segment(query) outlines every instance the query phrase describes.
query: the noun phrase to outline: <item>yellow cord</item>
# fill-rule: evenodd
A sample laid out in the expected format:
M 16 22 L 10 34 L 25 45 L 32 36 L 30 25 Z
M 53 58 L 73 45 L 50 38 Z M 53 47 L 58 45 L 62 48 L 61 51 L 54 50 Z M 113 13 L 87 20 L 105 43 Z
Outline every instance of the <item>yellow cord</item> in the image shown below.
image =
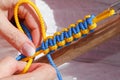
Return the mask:
M 115 10 L 113 9 L 108 9 L 104 11 L 98 15 L 93 19 L 93 22 L 96 23 L 109 17 L 115 14 Z
M 93 19 L 93 24 L 89 26 L 88 25 L 88 29 L 83 30 L 77 34 L 72 34 L 74 35 L 69 38 L 66 38 L 66 39 L 60 42 L 57 42 L 57 45 L 49 47 L 49 48 L 43 51 L 44 50 L 41 50 L 35 53 L 34 56 L 30 57 L 25 57 L 27 58 L 22 59 L 22 61 L 27 61 L 25 62 L 29 61 L 28 62 L 26 66 L 22 72 L 22 73 L 26 73 L 30 67 L 33 61 L 33 58 L 41 53 L 47 54 L 48 53 L 52 50 L 56 50 L 58 47 L 59 46 L 64 46 L 67 41 L 68 43 L 73 41 L 74 38 L 79 38 L 83 35 L 81 34 L 88 34 L 90 30 L 91 30 L 95 29 L 97 25 L 95 24 L 98 22 L 111 16 L 115 14 L 115 10 L 111 9 L 110 10 L 106 10 L 97 16 Z M 36 5 L 29 0 L 19 0 L 19 1 L 15 6 L 14 11 L 14 15 L 15 21 L 17 26 L 20 31 L 24 32 L 19 22 L 18 15 L 18 10 L 19 6 L 25 3 L 30 4 L 35 10 L 39 18 L 40 28 L 42 35 L 44 41 L 48 39 L 50 37 L 46 37 L 45 26 L 41 13 L 40 14 L 39 10 Z M 66 28 L 62 31 L 68 31 L 68 29 L 72 27 L 75 27 L 75 24 L 71 24 L 69 28 L 67 28 Z M 56 35 L 60 35 L 61 32 L 57 32 L 53 35 L 55 36 Z M 80 20 L 76 23 L 83 22 L 83 20 L 82 20 Z M 85 17 L 87 18 L 91 16 L 89 16 L 89 15 Z M 51 39 L 53 38 L 52 36 Z
M 26 73 L 29 69 L 33 61 L 33 58 L 30 58 L 27 64 L 21 73 L 22 74 Z
M 21 5 L 26 3 L 32 6 L 36 12 L 38 16 L 40 25 L 40 29 L 42 32 L 41 31 L 42 35 L 44 41 L 46 38 L 45 26 L 41 13 L 40 14 L 39 10 L 36 5 L 29 0 L 19 0 L 17 4 L 15 6 L 14 11 L 14 15 L 15 21 L 17 26 L 20 31 L 24 32 L 19 22 L 18 15 L 18 10 L 20 5 L 21 7 Z M 32 58 L 30 58 L 28 57 L 23 60 L 24 61 L 28 61 L 27 65 L 26 66 L 22 72 L 22 73 L 26 73 L 30 67 L 31 63 L 32 65 L 33 59 L 33 58 L 42 52 L 43 51 L 39 51 L 35 53 L 33 57 L 32 55 Z
M 19 0 L 17 4 L 15 6 L 14 11 L 14 15 L 15 21 L 17 26 L 20 31 L 24 32 L 22 29 L 21 25 L 20 25 L 18 17 L 18 10 L 20 5 L 25 3 L 29 4 L 33 7 L 37 14 L 39 18 L 40 28 L 40 29 L 42 32 L 43 41 L 45 38 L 46 40 L 46 35 L 45 26 L 41 13 L 40 14 L 39 10 L 36 5 L 29 0 Z

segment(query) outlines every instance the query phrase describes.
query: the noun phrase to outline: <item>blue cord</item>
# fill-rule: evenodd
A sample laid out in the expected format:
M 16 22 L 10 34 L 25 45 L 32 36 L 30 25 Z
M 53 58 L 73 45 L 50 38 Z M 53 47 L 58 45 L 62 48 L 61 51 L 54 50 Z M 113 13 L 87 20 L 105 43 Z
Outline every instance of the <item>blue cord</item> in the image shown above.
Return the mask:
M 16 57 L 16 60 L 19 61 L 24 58 L 27 57 L 22 54 L 19 55 Z
M 71 34 L 76 34 L 80 32 L 82 30 L 88 29 L 88 25 L 92 25 L 93 24 L 92 21 L 95 16 L 93 15 L 91 15 L 91 17 L 87 19 L 83 22 L 80 22 L 80 23 L 75 26 L 77 27 L 72 27 L 67 31 L 62 32 L 60 35 L 53 36 L 55 37 L 53 39 L 49 39 L 45 41 L 43 41 L 40 47 L 36 49 L 36 51 L 43 50 L 45 50 L 49 48 L 49 46 L 53 46 L 56 45 L 57 42 L 61 42 L 62 41 L 66 38 L 69 38 L 73 35 Z M 55 50 L 51 51 L 46 55 L 50 64 L 55 68 L 57 75 L 58 79 L 61 80 L 62 80 L 62 77 L 58 69 L 57 68 L 57 67 L 54 62 L 51 56 L 51 55 L 54 51 Z M 29 38 L 31 41 L 32 39 L 32 38 L 31 34 L 27 28 L 22 22 L 21 25 L 25 33 Z M 20 60 L 24 58 L 25 58 L 25 56 L 21 54 L 22 55 L 20 55 L 15 59 Z M 83 38 L 87 36 L 87 34 L 83 34 L 82 37 Z M 64 45 L 68 46 L 71 42 L 68 42 Z M 62 48 L 62 46 L 58 46 L 58 49 Z M 94 31 L 95 30 L 91 30 L 90 33 Z M 73 39 L 75 40 L 79 39 L 77 38 Z
M 25 33 L 30 40 L 32 41 L 32 35 L 31 35 L 29 30 L 25 25 L 25 24 L 21 22 L 22 23 L 20 23 L 23 30 L 24 32 L 25 30 Z
M 62 80 L 62 78 L 61 74 L 58 69 L 53 60 L 51 56 L 51 53 L 49 53 L 45 56 L 47 56 L 49 62 L 55 69 L 57 74 L 58 80 Z M 28 37 L 31 41 L 32 39 L 32 37 L 30 32 L 26 26 L 22 23 L 21 24 L 21 25 L 25 33 Z M 25 56 L 22 54 L 20 55 L 15 59 L 19 61 L 22 59 L 26 57 L 27 56 Z M 38 48 L 37 47 L 36 51 L 40 50 L 41 48 L 42 47 Z M 46 42 L 47 44 L 49 43 L 47 42 Z M 46 46 L 47 46 L 47 45 L 46 44 Z
M 61 74 L 53 60 L 50 53 L 49 53 L 45 56 L 47 56 L 49 62 L 55 69 L 57 74 L 58 80 L 63 80 Z

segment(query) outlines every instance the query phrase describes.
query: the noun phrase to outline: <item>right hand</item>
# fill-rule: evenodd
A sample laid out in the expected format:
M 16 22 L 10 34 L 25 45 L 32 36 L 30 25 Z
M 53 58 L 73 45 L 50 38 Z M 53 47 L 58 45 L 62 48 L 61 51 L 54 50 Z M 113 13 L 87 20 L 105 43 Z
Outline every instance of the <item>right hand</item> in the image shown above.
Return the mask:
M 29 72 L 25 74 L 16 74 L 19 73 L 23 70 L 26 65 L 26 62 L 17 61 L 13 58 L 9 57 L 6 58 L 5 58 L 2 60 L 0 60 L 0 80 L 54 80 L 56 76 L 56 75 L 55 71 L 53 67 L 47 64 L 43 63 L 33 63 L 30 68 Z

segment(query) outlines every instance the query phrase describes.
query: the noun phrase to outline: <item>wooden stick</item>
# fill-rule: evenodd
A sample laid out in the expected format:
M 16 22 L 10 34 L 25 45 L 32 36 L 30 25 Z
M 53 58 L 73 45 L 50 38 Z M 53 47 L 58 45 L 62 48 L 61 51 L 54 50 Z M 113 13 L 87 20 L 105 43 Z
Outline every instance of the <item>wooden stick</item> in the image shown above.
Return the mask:
M 54 60 L 57 65 L 60 65 L 73 59 L 77 57 L 78 56 L 79 56 L 84 53 L 91 49 L 107 40 L 112 37 L 115 36 L 120 33 L 120 16 L 115 16 L 117 17 L 111 18 L 113 20 L 108 20 L 106 23 L 105 21 L 103 25 L 101 22 L 101 25 L 96 29 L 94 33 L 89 34 L 87 37 L 83 38 L 82 38 L 76 42 L 75 42 L 68 46 L 56 51 L 52 56 Z M 38 58 L 37 62 L 48 62 L 47 58 L 45 57 L 43 57 L 39 59 Z

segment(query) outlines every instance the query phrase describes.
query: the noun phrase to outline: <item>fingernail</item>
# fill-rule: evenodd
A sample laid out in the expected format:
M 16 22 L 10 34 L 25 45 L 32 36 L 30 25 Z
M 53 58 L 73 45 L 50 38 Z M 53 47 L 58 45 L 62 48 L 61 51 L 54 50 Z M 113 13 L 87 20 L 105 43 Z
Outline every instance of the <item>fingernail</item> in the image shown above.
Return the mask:
M 23 54 L 25 54 L 27 56 L 33 56 L 35 52 L 35 50 L 29 43 L 25 43 L 22 48 L 23 49 L 21 49 Z

